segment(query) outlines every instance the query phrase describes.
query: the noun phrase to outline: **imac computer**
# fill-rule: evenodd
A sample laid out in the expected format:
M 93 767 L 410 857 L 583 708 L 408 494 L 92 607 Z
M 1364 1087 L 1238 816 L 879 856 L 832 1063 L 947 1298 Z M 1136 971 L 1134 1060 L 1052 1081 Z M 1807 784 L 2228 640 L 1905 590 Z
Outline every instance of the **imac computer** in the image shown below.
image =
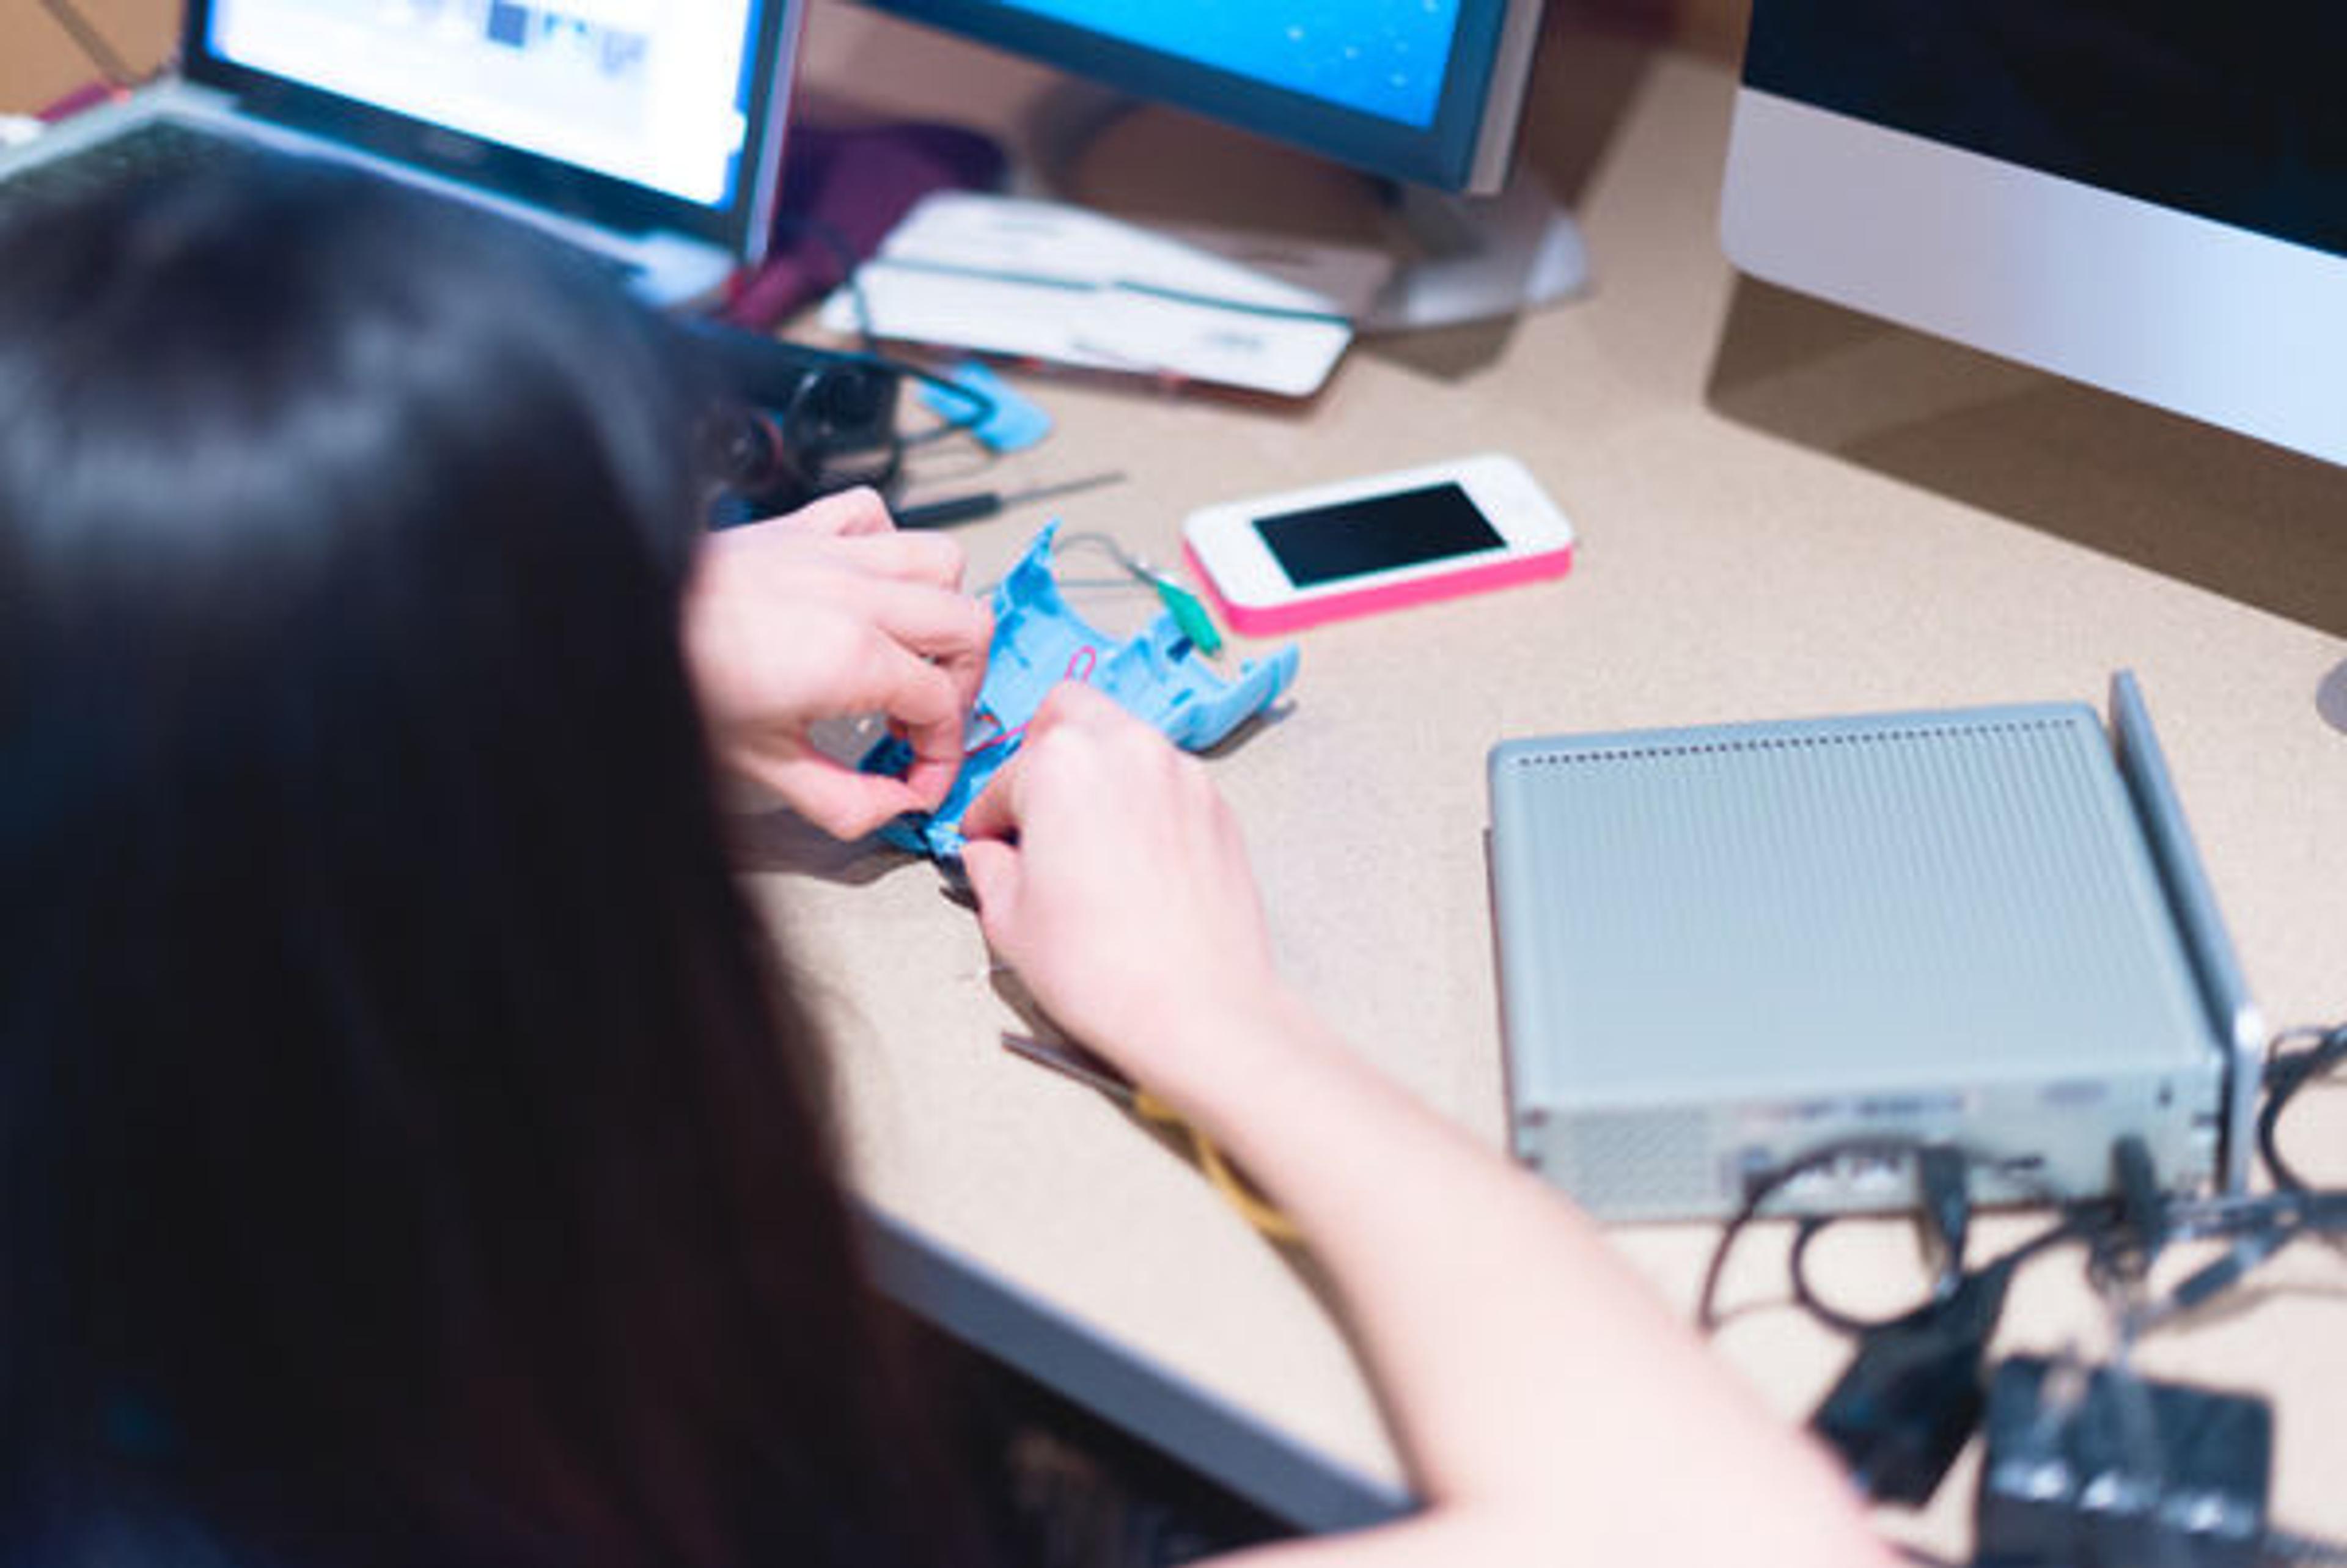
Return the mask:
M 1190 0 L 1153 5 L 1130 0 L 868 0 L 879 8 L 1033 57 L 1122 96 L 1172 105 L 1292 144 L 1395 184 L 1397 207 L 1421 256 L 1401 266 L 1362 326 L 1431 325 L 1501 313 L 1577 290 L 1586 276 L 1579 232 L 1527 169 L 1510 174 L 1540 26 L 1541 0 Z
M 2283 0 L 2251 7 L 2160 0 L 1756 0 L 1727 172 L 1722 233 L 1732 261 L 1759 277 L 2327 460 L 2347 465 L 2347 98 L 2335 77 L 2347 51 L 2347 8 L 2332 0 Z

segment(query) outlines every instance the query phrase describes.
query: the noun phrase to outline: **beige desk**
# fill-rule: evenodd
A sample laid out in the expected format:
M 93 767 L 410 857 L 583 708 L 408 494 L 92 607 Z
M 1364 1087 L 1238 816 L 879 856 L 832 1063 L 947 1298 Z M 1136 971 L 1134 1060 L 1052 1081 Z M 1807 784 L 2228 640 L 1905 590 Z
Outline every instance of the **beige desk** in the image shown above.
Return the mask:
M 0 0 L 0 113 L 31 113 L 101 76 L 99 64 L 51 10 L 36 0 Z M 77 0 L 73 11 L 96 37 L 99 47 L 135 77 L 155 70 L 175 43 L 180 7 L 177 0 Z
M 994 477 L 1032 483 L 1115 466 L 1130 482 L 1068 502 L 1064 517 L 1172 562 L 1180 516 L 1215 498 L 1496 446 L 1520 454 L 1577 521 L 1584 544 L 1562 582 L 1307 632 L 1293 702 L 1214 767 L 1246 827 L 1287 970 L 1372 1061 L 1496 1146 L 1503 1111 L 1482 835 L 1485 749 L 1503 736 L 2101 694 L 2114 668 L 2139 672 L 2251 980 L 2275 1021 L 2347 1019 L 2347 740 L 2318 717 L 2317 689 L 2347 654 L 2347 476 L 1737 279 L 1717 250 L 1715 213 L 1732 84 L 1725 67 L 1569 28 L 1544 68 L 1530 155 L 1573 194 L 1598 272 L 1593 295 L 1500 329 L 1362 347 L 1313 406 L 1286 409 L 1030 379 L 1060 429 Z M 1340 1464 L 1398 1483 L 1395 1452 L 1333 1320 L 1299 1274 L 1235 1221 L 1192 1171 L 1087 1093 L 1003 1056 L 996 1035 L 1014 1016 L 994 991 L 979 932 L 923 864 L 821 848 L 779 819 L 760 828 L 757 886 L 827 1003 L 844 1061 L 861 1188 L 879 1208 Z M 2347 1263 L 2311 1248 L 2237 1309 L 2147 1348 L 2151 1370 L 2268 1389 L 2280 1399 L 2279 1516 L 2292 1526 L 2347 1536 L 2347 1494 L 2325 1481 L 2347 1451 Z M 1044 83 L 1035 70 L 855 11 L 816 14 L 813 79 L 826 100 L 1008 127 Z M 1840 1368 L 1842 1347 L 1789 1308 L 1743 1315 L 1720 1338 L 1723 1357 L 1797 1419 Z M 1170 118 L 1131 128 L 1128 162 L 1191 159 L 1233 184 L 1287 190 L 1317 178 L 1278 156 Z M 2103 1327 L 2074 1263 L 2059 1255 L 2024 1275 L 2008 1316 L 2007 1347 L 2101 1346 Z M 1676 1304 L 1689 1306 L 1714 1231 L 1665 1225 L 1620 1233 L 1620 1245 Z M 1879 1282 L 1901 1276 L 1910 1235 L 1890 1225 L 1832 1243 L 1829 1277 Z M 2344 1182 L 2347 1096 L 2312 1095 L 2297 1130 L 2311 1163 Z M 1041 519 L 1015 514 L 965 533 L 979 581 L 993 577 Z M 1781 1236 L 1762 1237 L 1731 1283 L 1741 1302 L 1781 1294 Z M 1970 1512 L 1967 1468 L 1925 1522 L 1889 1527 L 1952 1546 Z

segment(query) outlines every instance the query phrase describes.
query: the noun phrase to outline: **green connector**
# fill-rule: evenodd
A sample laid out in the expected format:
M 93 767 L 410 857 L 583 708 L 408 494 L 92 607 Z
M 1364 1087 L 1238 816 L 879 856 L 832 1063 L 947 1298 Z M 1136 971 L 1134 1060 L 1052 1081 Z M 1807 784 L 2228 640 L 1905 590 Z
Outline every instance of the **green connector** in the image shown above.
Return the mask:
M 1204 654 L 1214 655 L 1223 648 L 1223 639 L 1203 602 L 1194 595 L 1169 579 L 1152 574 L 1150 580 L 1158 596 L 1184 635 Z

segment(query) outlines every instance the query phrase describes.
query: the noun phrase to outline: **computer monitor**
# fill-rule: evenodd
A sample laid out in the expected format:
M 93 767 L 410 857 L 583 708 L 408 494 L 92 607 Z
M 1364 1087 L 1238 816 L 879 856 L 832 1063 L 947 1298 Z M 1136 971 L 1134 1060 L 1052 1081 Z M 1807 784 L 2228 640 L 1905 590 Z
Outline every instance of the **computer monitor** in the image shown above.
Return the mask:
M 802 10 L 800 0 L 699 0 L 692 5 L 546 6 L 503 0 L 190 0 L 182 16 L 180 66 L 190 81 L 231 94 L 268 118 L 547 210 L 571 213 L 620 232 L 680 234 L 733 253 L 721 263 L 759 257 L 770 221 Z
M 1448 206 L 1421 230 L 1451 229 L 1436 245 L 1451 261 L 1450 277 L 1407 273 L 1385 302 L 1393 325 L 1428 324 L 1515 308 L 1579 288 L 1586 267 L 1576 230 L 1534 181 L 1509 177 L 1540 27 L 1541 0 L 1191 0 L 1153 5 L 1129 0 L 867 0 L 877 7 L 1026 55 L 1118 92 L 1198 112 L 1409 187 L 1491 199 Z M 1469 263 L 1485 276 L 1471 283 Z
M 1206 114 L 1378 174 L 1449 190 L 1497 193 L 1505 177 L 1538 27 L 1540 0 L 1183 0 L 1180 4 L 1140 5 L 1128 0 L 874 0 L 884 8 L 1025 54 L 1133 95 Z
M 2254 7 L 2158 0 L 1756 0 L 1727 170 L 1722 231 L 1729 257 L 1749 273 L 2336 463 L 2347 463 L 2347 101 L 2335 75 L 2347 52 L 2347 10 L 2332 0 L 2279 0 Z

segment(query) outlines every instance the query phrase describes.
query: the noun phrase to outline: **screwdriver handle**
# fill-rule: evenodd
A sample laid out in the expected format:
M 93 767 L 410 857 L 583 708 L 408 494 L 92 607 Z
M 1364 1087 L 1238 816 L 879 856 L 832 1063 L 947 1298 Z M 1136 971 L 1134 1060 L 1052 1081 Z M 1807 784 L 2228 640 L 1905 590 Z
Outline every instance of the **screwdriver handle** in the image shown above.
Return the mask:
M 918 529 L 946 527 L 992 516 L 1002 508 L 1002 500 L 999 492 L 981 491 L 904 507 L 897 512 L 895 520 L 901 529 Z

